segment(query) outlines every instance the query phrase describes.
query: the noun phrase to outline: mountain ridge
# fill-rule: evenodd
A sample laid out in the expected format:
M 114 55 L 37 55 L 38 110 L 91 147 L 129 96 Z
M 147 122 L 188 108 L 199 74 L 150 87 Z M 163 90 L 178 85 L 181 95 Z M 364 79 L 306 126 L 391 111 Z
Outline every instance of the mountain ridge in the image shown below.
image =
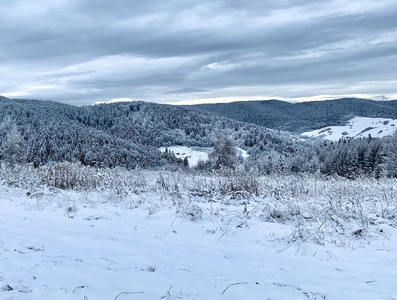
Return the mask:
M 299 133 L 317 129 L 328 126 L 346 125 L 347 121 L 356 116 L 369 117 L 397 118 L 397 100 L 379 101 L 357 98 L 339 98 L 341 99 L 292 103 L 287 101 L 275 100 L 241 101 L 228 103 L 206 104 L 183 106 L 213 113 L 217 115 L 274 129 Z

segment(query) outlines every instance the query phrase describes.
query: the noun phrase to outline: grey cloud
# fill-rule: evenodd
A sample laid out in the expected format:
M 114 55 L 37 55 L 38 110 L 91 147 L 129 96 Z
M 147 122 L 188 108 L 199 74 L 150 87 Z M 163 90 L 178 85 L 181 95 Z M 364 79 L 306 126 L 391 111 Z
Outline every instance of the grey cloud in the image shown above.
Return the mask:
M 48 8 L 41 4 L 40 9 L 23 12 L 23 1 L 4 2 L 0 0 L 4 12 L 0 18 L 0 59 L 5 62 L 0 70 L 3 74 L 9 72 L 15 75 L 0 83 L 0 93 L 11 93 L 27 87 L 24 91 L 30 98 L 35 97 L 82 104 L 119 97 L 134 97 L 139 94 L 144 100 L 154 101 L 157 94 L 165 95 L 170 103 L 176 97 L 194 97 L 204 91 L 211 97 L 222 96 L 225 90 L 239 90 L 240 96 L 266 92 L 270 86 L 279 87 L 276 96 L 285 97 L 287 88 L 306 90 L 306 85 L 313 85 L 313 93 L 323 94 L 321 87 L 338 85 L 340 89 L 348 91 L 362 81 L 396 81 L 397 5 L 394 1 L 367 2 L 375 7 L 366 9 L 353 8 L 344 13 L 335 1 L 212 1 L 134 1 L 124 0 L 106 1 L 70 0 L 59 6 L 48 0 Z M 157 60 L 172 58 L 175 63 L 161 64 L 156 68 L 145 66 L 145 62 L 130 65 L 128 61 L 133 58 L 142 58 L 152 64 Z M 126 64 L 119 63 L 116 70 L 111 66 L 111 56 L 126 60 Z M 41 85 L 55 85 L 45 90 L 28 88 Z M 384 94 L 379 90 L 371 92 L 366 89 L 367 93 Z M 390 90 L 386 83 L 383 88 Z
M 209 90 L 194 88 L 183 88 L 181 89 L 166 91 L 165 94 L 176 94 L 193 93 L 197 93 L 206 92 Z

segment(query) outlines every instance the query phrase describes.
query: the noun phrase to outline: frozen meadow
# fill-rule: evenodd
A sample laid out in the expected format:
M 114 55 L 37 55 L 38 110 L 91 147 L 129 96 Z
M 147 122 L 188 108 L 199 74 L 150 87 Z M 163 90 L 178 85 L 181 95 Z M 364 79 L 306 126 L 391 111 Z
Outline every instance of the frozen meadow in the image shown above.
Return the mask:
M 207 174 L 112 170 L 99 170 L 68 164 L 59 164 L 39 169 L 0 170 L 0 299 L 119 299 L 397 299 L 397 180 L 384 179 L 377 181 L 365 178 L 353 181 L 336 178 L 324 178 L 317 176 L 275 176 L 263 177 L 245 173 L 223 174 Z

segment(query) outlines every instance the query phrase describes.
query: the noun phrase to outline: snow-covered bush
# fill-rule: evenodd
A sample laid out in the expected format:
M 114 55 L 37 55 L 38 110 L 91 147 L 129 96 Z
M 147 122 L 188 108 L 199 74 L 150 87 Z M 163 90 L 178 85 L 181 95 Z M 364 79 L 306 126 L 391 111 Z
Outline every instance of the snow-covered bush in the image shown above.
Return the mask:
M 192 221 L 197 221 L 202 219 L 203 217 L 203 211 L 198 205 L 194 204 L 192 204 L 185 208 L 183 212 L 184 216 L 191 220 Z

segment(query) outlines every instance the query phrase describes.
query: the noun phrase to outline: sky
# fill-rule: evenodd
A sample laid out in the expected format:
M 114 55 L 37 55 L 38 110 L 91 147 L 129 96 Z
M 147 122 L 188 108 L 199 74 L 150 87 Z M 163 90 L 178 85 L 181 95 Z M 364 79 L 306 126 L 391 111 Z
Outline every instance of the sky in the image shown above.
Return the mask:
M 276 1 L 228 0 L 166 0 L 133 1 L 129 0 L 0 0 L 0 95 L 8 97 L 50 100 L 77 105 L 87 105 L 103 102 L 135 100 L 175 104 L 186 104 L 274 99 L 293 101 L 304 101 L 330 99 L 348 96 L 375 99 L 397 99 L 397 0 L 362 1 L 348 0 L 280 0 Z

